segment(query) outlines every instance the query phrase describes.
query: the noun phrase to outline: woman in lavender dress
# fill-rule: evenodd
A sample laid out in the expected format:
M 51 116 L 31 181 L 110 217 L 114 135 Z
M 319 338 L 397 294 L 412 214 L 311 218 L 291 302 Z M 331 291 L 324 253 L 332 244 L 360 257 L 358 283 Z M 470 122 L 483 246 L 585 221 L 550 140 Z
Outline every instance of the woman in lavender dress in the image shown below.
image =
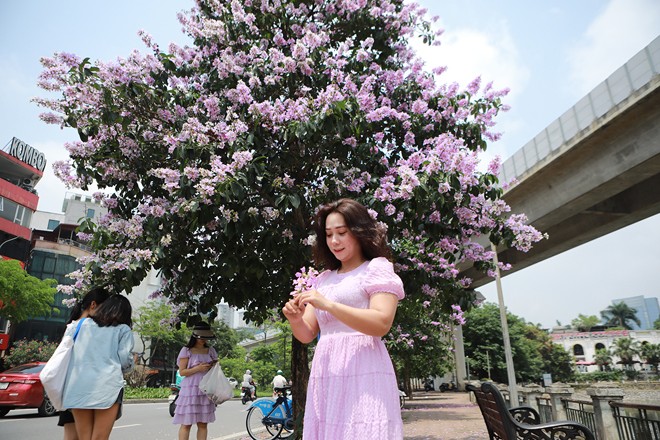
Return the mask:
M 206 341 L 215 337 L 207 323 L 197 323 L 193 328 L 193 333 L 190 340 L 186 346 L 182 348 L 177 359 L 180 374 L 183 378 L 174 416 L 173 423 L 181 425 L 178 436 L 179 440 L 188 440 L 193 423 L 197 425 L 197 440 L 207 439 L 208 433 L 207 424 L 215 421 L 215 404 L 198 388 L 201 379 L 217 360 L 218 356 L 214 348 L 208 346 Z
M 284 306 L 283 311 L 290 323 L 294 336 L 303 343 L 310 343 L 320 334 L 320 338 L 314 354 L 308 387 L 303 429 L 304 440 L 402 440 L 403 436 L 397 384 L 392 362 L 381 338 L 389 332 L 394 318 L 398 302 L 404 295 L 401 279 L 394 273 L 393 265 L 387 258 L 389 254 L 385 232 L 370 215 L 364 206 L 350 199 L 342 199 L 321 207 L 315 220 L 316 242 L 314 249 L 315 264 L 327 270 L 319 275 L 315 288 L 299 294 Z

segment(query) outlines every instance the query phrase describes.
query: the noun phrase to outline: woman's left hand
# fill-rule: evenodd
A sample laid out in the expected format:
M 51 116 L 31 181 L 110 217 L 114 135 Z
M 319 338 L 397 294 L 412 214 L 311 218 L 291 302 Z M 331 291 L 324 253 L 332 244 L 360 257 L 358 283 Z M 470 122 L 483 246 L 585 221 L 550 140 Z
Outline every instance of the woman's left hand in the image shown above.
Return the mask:
M 322 310 L 327 310 L 331 306 L 332 302 L 326 298 L 316 289 L 313 289 L 302 292 L 295 298 L 300 306 L 304 306 L 310 304 L 317 309 Z

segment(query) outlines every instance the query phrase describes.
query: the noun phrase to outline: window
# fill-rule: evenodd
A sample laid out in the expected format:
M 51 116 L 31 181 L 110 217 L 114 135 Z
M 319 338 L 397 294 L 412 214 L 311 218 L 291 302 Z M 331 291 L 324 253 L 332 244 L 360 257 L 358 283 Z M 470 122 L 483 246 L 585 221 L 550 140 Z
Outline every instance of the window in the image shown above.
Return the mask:
M 573 348 L 573 354 L 576 356 L 584 356 L 584 352 L 583 348 L 580 344 L 576 344 Z
M 3 208 L 0 208 L 0 217 L 22 226 L 28 227 L 31 219 L 32 211 L 17 203 L 13 201 L 8 199 L 4 199 L 0 198 L 0 204 Z
M 47 229 L 52 231 L 53 230 L 60 224 L 59 220 L 49 219 Z
M 86 217 L 89 218 L 94 218 L 95 212 L 95 210 L 88 207 Z
M 597 350 L 604 349 L 606 348 L 604 344 L 600 343 L 598 343 L 595 345 L 595 349 Z

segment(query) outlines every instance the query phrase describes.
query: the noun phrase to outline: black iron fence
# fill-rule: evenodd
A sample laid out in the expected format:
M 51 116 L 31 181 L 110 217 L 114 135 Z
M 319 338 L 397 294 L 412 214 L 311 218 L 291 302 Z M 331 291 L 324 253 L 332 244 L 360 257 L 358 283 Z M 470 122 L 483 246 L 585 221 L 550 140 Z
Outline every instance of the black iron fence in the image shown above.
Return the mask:
M 660 440 L 660 406 L 639 404 L 625 403 L 617 401 L 611 401 L 609 404 L 612 410 L 620 440 Z
M 561 399 L 566 415 L 567 420 L 570 420 L 578 422 L 588 427 L 594 434 L 597 440 L 599 439 L 598 431 L 596 425 L 593 406 L 593 402 L 589 401 L 572 399 Z
M 542 423 L 548 423 L 553 421 L 552 410 L 550 399 L 542 397 L 537 397 L 537 404 L 538 410 Z

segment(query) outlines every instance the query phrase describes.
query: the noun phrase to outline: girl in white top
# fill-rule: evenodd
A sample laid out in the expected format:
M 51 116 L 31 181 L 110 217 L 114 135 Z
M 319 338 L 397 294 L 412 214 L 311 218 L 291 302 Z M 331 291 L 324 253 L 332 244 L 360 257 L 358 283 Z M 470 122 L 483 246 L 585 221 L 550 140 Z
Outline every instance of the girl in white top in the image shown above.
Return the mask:
M 85 319 L 79 330 L 73 349 L 63 393 L 63 406 L 71 410 L 74 416 L 77 434 L 80 440 L 103 440 L 108 439 L 115 421 L 120 413 L 124 383 L 123 374 L 131 370 L 134 364 L 132 351 L 134 342 L 131 328 L 132 322 L 131 318 L 132 308 L 128 299 L 120 295 L 112 295 L 97 308 L 93 317 Z M 74 333 L 75 327 L 69 327 L 65 334 Z

